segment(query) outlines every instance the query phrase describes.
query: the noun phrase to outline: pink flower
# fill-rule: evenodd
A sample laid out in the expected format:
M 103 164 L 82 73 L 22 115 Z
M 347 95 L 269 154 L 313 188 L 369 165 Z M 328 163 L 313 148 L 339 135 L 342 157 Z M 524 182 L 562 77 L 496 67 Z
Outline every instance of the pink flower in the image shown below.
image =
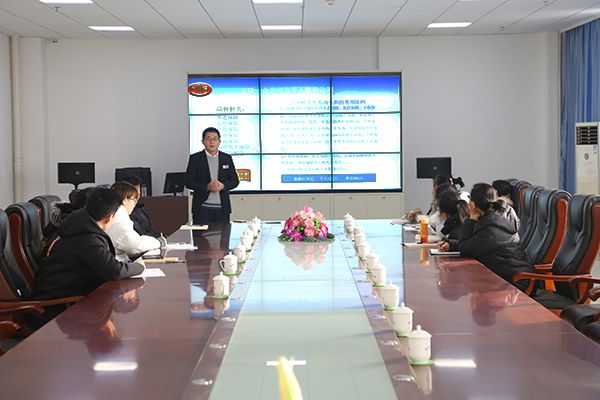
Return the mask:
M 313 237 L 316 235 L 317 231 L 312 227 L 306 227 L 304 230 L 304 235 L 307 237 Z
M 300 241 L 302 240 L 302 236 L 300 232 L 296 231 L 292 231 L 291 235 L 290 233 L 290 238 L 294 241 Z
M 308 214 L 313 213 L 313 209 L 309 206 L 305 205 L 302 209 L 302 211 L 303 211 Z
M 292 226 L 294 227 L 298 227 L 302 225 L 302 219 L 298 216 L 297 216 L 293 218 L 292 222 Z
M 284 230 L 288 230 L 292 225 L 292 218 L 291 217 L 289 218 L 285 221 L 284 227 Z
M 316 212 L 315 217 L 316 218 L 320 220 L 323 220 L 324 218 L 323 214 L 320 212 Z
M 304 219 L 304 226 L 309 228 L 313 228 L 315 225 L 313 220 L 309 218 L 308 217 L 305 221 Z
M 326 237 L 328 233 L 328 228 L 325 223 L 321 223 L 320 228 L 320 232 L 322 232 Z

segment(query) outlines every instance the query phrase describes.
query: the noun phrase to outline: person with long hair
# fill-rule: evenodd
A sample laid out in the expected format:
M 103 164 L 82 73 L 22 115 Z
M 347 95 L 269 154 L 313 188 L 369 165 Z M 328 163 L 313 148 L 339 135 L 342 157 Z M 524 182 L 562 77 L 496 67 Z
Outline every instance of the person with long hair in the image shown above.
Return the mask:
M 444 239 L 438 243 L 438 248 L 442 251 L 456 251 L 458 248 L 458 242 L 462 236 L 463 226 L 464 222 L 469 218 L 469 210 L 467 202 L 461 199 L 457 191 L 453 190 L 445 190 L 440 196 L 438 203 L 440 219 L 443 223 L 441 233 Z
M 462 256 L 474 258 L 501 277 L 523 290 L 527 287 L 529 281 L 512 282 L 513 276 L 519 272 L 534 272 L 534 268 L 526 259 L 524 254 L 519 248 L 518 221 L 507 214 L 504 202 L 498 202 L 494 188 L 490 185 L 485 183 L 478 183 L 473 186 L 470 196 L 469 209 L 469 218 L 464 222 L 462 236 L 458 243 L 458 248 Z

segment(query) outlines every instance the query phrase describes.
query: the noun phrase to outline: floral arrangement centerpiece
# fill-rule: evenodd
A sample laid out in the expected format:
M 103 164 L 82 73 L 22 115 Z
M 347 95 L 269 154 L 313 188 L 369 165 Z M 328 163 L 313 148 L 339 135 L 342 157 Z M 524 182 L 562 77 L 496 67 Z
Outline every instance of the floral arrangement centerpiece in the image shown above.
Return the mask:
M 328 228 L 324 221 L 324 217 L 322 213 L 316 212 L 309 206 L 305 206 L 299 211 L 295 211 L 286 221 L 279 239 L 283 241 L 294 242 L 304 241 L 305 242 L 314 242 L 332 240 L 336 236 L 329 232 Z

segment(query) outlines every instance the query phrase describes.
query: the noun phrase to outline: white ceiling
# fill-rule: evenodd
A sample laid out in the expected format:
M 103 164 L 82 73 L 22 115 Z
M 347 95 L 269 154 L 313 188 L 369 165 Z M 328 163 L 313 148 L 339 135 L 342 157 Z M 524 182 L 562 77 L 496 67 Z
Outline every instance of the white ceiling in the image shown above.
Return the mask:
M 461 35 L 529 33 L 547 31 L 558 31 L 600 17 L 600 0 L 335 0 L 333 5 L 328 5 L 326 0 L 304 0 L 303 4 L 255 4 L 250 0 L 94 0 L 94 4 L 82 5 L 51 5 L 41 3 L 37 0 L 0 0 L 0 33 L 29 37 L 93 39 L 100 38 L 118 39 L 123 38 L 170 39 L 229 38 L 267 38 L 290 37 L 319 38 L 400 36 L 407 35 Z M 90 29 L 89 25 L 128 25 L 134 27 L 135 32 L 97 32 Z M 466 28 L 426 29 L 430 22 L 473 22 Z M 261 31 L 260 25 L 293 24 L 303 26 L 301 31 Z

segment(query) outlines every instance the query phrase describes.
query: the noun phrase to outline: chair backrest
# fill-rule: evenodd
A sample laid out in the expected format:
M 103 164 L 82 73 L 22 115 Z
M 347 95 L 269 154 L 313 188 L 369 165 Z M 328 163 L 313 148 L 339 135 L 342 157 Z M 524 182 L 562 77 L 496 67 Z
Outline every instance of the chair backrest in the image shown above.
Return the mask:
M 513 193 L 511 197 L 513 202 L 513 206 L 520 219 L 521 217 L 521 206 L 525 190 L 528 187 L 532 185 L 526 181 L 516 181 L 513 186 Z
M 547 264 L 552 263 L 562 243 L 566 231 L 568 202 L 571 197 L 569 193 L 563 190 L 547 189 L 540 192 L 537 201 L 537 211 L 533 230 L 528 244 L 525 249 L 529 261 L 534 264 Z
M 51 217 L 52 203 L 58 202 L 62 201 L 60 197 L 53 195 L 39 195 L 29 200 L 29 202 L 37 206 L 41 222 L 42 230 L 51 222 Z
M 519 229 L 520 245 L 524 250 L 527 247 L 533 233 L 535 227 L 537 212 L 538 199 L 540 192 L 545 189 L 540 186 L 529 186 L 524 189 L 524 194 L 522 198 L 522 202 L 520 208 L 521 211 L 519 215 L 520 223 Z
M 18 264 L 30 287 L 34 286 L 33 285 L 37 268 L 37 260 L 40 258 L 42 234 L 41 223 L 37 207 L 31 203 L 25 202 L 11 204 L 6 210 L 8 216 L 11 238 L 11 246 L 12 252 Z
M 567 227 L 564 239 L 553 263 L 552 269 L 553 275 L 576 275 L 589 273 L 597 257 L 600 247 L 600 195 L 588 194 L 575 194 L 569 202 L 567 216 Z M 567 283 L 561 282 L 555 282 L 556 291 L 577 301 L 579 295 L 574 288 Z
M 8 217 L 5 211 L 0 208 L 0 301 L 5 300 L 22 300 L 29 299 L 31 295 L 31 288 L 28 284 L 12 254 L 11 248 L 10 231 Z

